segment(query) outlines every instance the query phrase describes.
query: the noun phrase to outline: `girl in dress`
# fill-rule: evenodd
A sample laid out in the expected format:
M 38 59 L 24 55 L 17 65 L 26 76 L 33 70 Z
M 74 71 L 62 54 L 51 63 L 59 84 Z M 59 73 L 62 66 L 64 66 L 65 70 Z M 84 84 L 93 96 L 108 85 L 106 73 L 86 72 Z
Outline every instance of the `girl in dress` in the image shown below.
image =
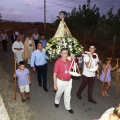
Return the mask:
M 111 71 L 113 71 L 119 66 L 116 65 L 113 69 L 111 65 L 111 60 L 109 59 L 110 60 L 106 60 L 103 64 L 102 74 L 100 76 L 100 81 L 103 82 L 107 83 L 107 85 L 105 89 L 103 90 L 102 95 L 104 96 L 106 96 L 104 95 L 109 96 L 108 93 L 107 94 L 109 87 L 110 89 L 111 83 Z

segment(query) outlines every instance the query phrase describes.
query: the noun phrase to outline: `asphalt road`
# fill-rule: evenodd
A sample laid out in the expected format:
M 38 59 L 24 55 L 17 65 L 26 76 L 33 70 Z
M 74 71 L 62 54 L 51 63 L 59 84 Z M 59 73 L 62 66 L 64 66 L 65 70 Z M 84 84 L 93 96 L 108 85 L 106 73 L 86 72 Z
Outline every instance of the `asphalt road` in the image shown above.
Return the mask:
M 82 100 L 79 100 L 76 96 L 76 94 L 80 84 L 81 84 L 81 78 L 73 79 L 72 95 L 71 102 L 71 106 L 74 111 L 74 114 L 70 114 L 69 112 L 65 110 L 63 102 L 63 98 L 62 96 L 60 106 L 59 108 L 55 108 L 54 105 L 54 98 L 55 94 L 53 90 L 53 70 L 54 62 L 52 63 L 48 63 L 48 88 L 49 92 L 45 92 L 42 88 L 38 86 L 36 73 L 33 73 L 31 70 L 30 66 L 26 65 L 26 67 L 30 69 L 31 75 L 32 84 L 30 88 L 31 89 L 30 96 L 31 100 L 27 103 L 34 114 L 34 119 L 32 120 L 91 120 L 99 118 L 102 114 L 105 111 L 109 108 L 113 107 L 119 104 L 120 99 L 120 95 L 118 99 L 115 99 L 115 84 L 116 83 L 112 82 L 112 85 L 109 91 L 110 96 L 108 97 L 104 97 L 100 96 L 100 87 L 101 83 L 100 82 L 96 80 L 94 87 L 93 97 L 97 102 L 97 104 L 93 104 L 87 101 L 87 87 L 85 90 L 82 95 Z M 0 54 L 0 61 L 4 63 L 4 67 L 6 71 L 11 75 L 9 76 L 13 76 L 13 54 L 11 50 L 11 44 L 9 41 L 8 46 L 8 52 L 5 52 L 1 51 Z

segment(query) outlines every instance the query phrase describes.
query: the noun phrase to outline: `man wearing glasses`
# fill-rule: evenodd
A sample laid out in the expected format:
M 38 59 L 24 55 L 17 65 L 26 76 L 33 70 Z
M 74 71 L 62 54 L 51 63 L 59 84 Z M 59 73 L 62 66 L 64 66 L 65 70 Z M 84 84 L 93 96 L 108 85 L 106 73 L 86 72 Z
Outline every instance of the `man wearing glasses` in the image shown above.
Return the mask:
M 89 48 L 89 54 L 85 56 L 84 57 L 84 63 L 82 75 L 82 82 L 77 93 L 77 97 L 80 99 L 82 99 L 81 95 L 86 86 L 88 85 L 88 101 L 93 103 L 96 104 L 98 103 L 94 100 L 93 100 L 92 96 L 93 90 L 95 79 L 95 72 L 97 71 L 89 71 L 89 67 L 92 67 L 93 61 L 96 67 L 97 66 L 99 61 L 98 55 L 95 53 L 94 53 L 96 49 L 95 46 L 96 45 L 91 44 Z M 91 56 L 92 58 L 92 63 L 90 63 L 91 61 Z
M 68 71 L 69 71 L 71 63 L 72 62 L 67 59 L 68 57 L 68 50 L 67 48 L 63 48 L 61 51 L 61 58 L 58 59 L 55 64 L 54 69 L 53 82 L 54 80 L 54 90 L 56 91 L 55 100 L 55 107 L 57 108 L 59 107 L 60 99 L 63 93 L 64 93 L 64 104 L 67 111 L 68 109 L 68 112 L 73 113 L 74 113 L 70 106 L 71 94 L 72 85 L 72 81 L 71 76 Z

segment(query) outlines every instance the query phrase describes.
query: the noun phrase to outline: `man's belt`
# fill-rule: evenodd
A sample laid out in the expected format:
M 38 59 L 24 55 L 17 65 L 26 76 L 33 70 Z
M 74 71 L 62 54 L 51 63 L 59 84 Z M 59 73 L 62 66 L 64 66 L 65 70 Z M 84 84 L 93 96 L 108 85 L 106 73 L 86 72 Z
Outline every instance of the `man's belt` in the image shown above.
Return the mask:
M 40 67 L 46 65 L 48 63 L 46 63 L 42 65 L 35 65 L 36 67 Z
M 66 80 L 58 78 L 59 80 L 64 81 L 69 81 L 71 79 L 67 80 Z

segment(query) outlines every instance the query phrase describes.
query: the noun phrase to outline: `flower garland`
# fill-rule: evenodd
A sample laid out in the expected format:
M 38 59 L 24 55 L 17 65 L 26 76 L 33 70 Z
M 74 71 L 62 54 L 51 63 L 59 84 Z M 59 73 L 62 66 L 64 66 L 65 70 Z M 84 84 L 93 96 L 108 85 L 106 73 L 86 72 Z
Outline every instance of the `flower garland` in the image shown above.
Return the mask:
M 64 48 L 68 48 L 69 53 L 70 55 L 73 54 L 76 56 L 81 55 L 79 54 L 83 53 L 83 49 L 82 45 L 80 45 L 78 41 L 73 37 L 69 37 L 67 36 L 65 37 L 51 38 L 48 42 L 44 50 L 45 50 L 46 54 L 48 55 L 50 59 L 55 59 L 59 57 L 61 53 L 61 49 Z

